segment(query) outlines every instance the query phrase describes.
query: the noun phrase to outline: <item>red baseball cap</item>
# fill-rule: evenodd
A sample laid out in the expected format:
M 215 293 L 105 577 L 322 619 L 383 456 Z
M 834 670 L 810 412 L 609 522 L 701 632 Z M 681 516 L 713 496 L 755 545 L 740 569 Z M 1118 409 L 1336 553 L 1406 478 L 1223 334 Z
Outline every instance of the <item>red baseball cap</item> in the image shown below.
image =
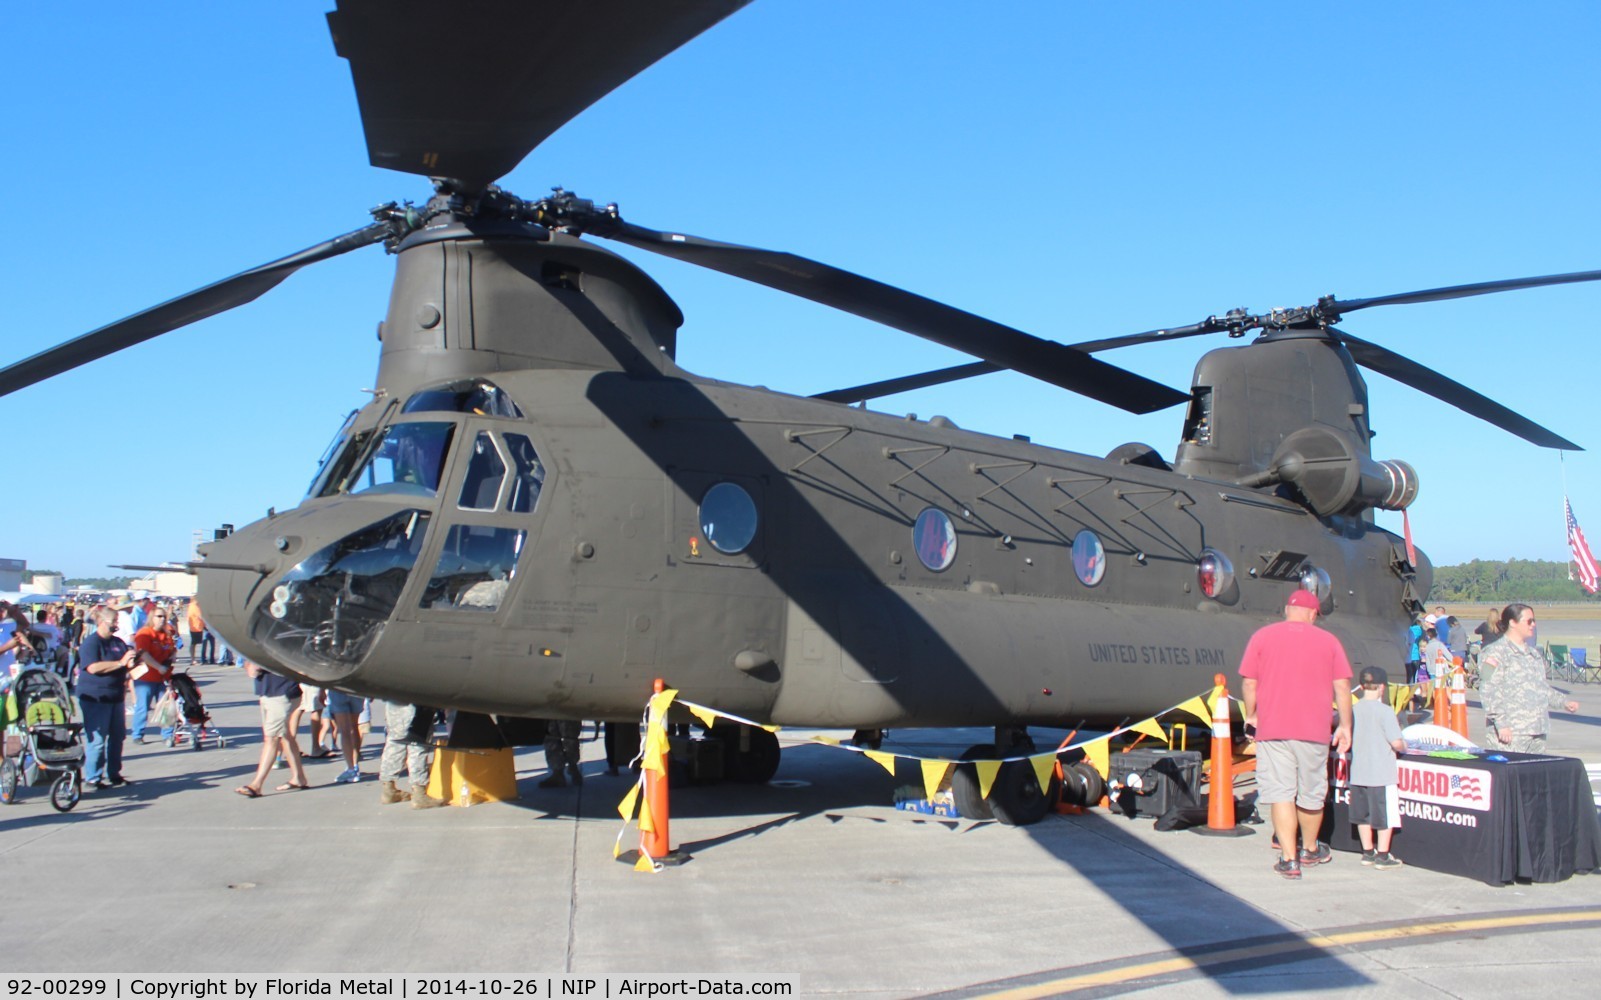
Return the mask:
M 1316 610 L 1320 610 L 1320 603 L 1316 595 L 1304 589 L 1296 589 L 1289 594 L 1286 601 L 1286 606 L 1290 606 Z

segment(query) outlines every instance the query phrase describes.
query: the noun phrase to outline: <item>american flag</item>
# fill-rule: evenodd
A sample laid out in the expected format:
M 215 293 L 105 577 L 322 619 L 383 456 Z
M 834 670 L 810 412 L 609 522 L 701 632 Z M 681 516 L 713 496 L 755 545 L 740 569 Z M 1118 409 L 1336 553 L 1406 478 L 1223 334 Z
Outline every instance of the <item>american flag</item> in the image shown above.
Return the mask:
M 1580 584 L 1588 593 L 1595 594 L 1601 587 L 1601 571 L 1587 544 L 1583 534 L 1575 518 L 1568 498 L 1564 496 L 1567 538 L 1578 570 Z
M 1452 797 L 1457 797 L 1474 800 L 1482 800 L 1478 778 L 1451 774 L 1449 781 Z

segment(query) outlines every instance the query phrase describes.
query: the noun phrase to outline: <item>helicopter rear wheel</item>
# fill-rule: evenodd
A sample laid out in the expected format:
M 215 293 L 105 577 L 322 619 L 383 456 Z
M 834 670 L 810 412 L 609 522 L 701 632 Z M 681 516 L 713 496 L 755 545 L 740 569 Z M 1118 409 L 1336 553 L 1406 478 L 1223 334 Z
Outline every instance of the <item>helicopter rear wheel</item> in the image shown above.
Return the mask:
M 741 783 L 764 784 L 772 778 L 780 763 L 781 748 L 775 734 L 759 727 L 724 722 L 712 727 L 709 734 L 722 740 L 724 747 L 724 774 L 727 779 Z
M 967 763 L 957 765 L 952 773 L 950 785 L 955 806 L 962 817 L 975 820 L 987 820 L 995 818 L 991 806 L 981 793 L 981 784 L 975 765 Z M 997 756 L 995 744 L 979 744 L 968 748 L 961 756 L 964 761 L 993 758 Z
M 1025 826 L 1038 822 L 1046 816 L 1059 796 L 1061 783 L 1053 774 L 1047 788 L 1042 790 L 1032 765 L 1027 759 L 1003 763 L 992 787 L 989 802 L 995 819 L 1004 825 Z

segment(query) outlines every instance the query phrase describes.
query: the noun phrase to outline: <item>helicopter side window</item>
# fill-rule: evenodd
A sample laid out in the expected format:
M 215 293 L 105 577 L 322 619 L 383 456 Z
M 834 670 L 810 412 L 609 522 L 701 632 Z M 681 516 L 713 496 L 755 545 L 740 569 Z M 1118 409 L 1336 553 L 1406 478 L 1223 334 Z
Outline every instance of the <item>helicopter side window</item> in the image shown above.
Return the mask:
M 488 432 L 479 432 L 475 439 L 458 503 L 460 509 L 475 510 L 495 510 L 506 468 L 498 453 L 493 437 Z
M 521 434 L 509 433 L 504 436 L 514 466 L 514 470 L 507 507 L 511 513 L 530 513 L 535 509 L 545 478 L 545 470 L 529 438 Z
M 1098 585 L 1104 577 L 1106 562 L 1104 546 L 1098 536 L 1092 531 L 1086 529 L 1078 532 L 1074 539 L 1072 549 L 1072 559 L 1076 577 L 1086 586 L 1092 587 Z
M 921 512 L 914 525 L 914 547 L 919 559 L 927 568 L 936 572 L 944 571 L 955 561 L 957 546 L 957 534 L 949 516 L 937 508 L 930 507 Z
M 372 435 L 372 431 L 363 431 L 343 442 L 330 460 L 325 462 L 310 492 L 317 497 L 327 496 L 336 492 L 350 479 L 356 464 L 365 452 Z
M 407 413 L 430 411 L 445 411 L 521 419 L 524 415 L 515 402 L 499 387 L 483 379 L 460 379 L 438 386 L 421 389 L 408 398 L 401 411 Z
M 722 481 L 711 487 L 702 500 L 699 510 L 702 536 L 718 551 L 727 554 L 736 554 L 745 550 L 755 538 L 758 521 L 756 506 L 748 493 L 737 484 Z
M 396 423 L 385 430 L 384 437 L 348 488 L 352 494 L 374 492 L 429 496 L 437 493 L 455 427 L 453 423 L 437 422 Z
M 475 525 L 458 524 L 451 527 L 435 567 L 420 602 L 423 609 L 493 612 L 500 606 L 515 574 L 516 565 L 527 534 L 522 530 Z

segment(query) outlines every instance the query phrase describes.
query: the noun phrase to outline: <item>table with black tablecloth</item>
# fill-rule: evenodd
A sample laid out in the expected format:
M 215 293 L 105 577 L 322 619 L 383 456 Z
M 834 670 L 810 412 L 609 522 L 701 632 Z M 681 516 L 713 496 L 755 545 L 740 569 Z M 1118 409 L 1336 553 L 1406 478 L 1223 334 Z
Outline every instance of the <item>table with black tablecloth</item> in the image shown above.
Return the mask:
M 1471 877 L 1497 886 L 1514 881 L 1552 882 L 1601 868 L 1601 824 L 1584 764 L 1578 759 L 1504 752 L 1504 760 L 1442 758 L 1423 754 L 1404 754 L 1399 760 L 1402 821 L 1393 838 L 1392 853 L 1409 865 Z M 1360 851 L 1356 828 L 1348 819 L 1348 792 L 1333 788 L 1326 828 L 1331 846 L 1338 850 Z

